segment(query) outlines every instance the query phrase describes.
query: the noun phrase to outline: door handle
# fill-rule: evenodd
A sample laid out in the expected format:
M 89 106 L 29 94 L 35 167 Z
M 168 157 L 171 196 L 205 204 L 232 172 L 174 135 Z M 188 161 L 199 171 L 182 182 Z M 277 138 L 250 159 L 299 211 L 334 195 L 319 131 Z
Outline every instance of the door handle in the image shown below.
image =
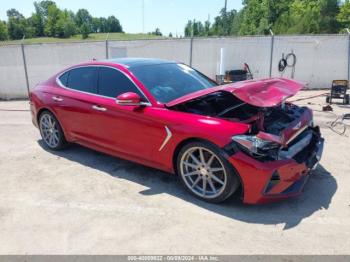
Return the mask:
M 97 105 L 93 105 L 92 108 L 93 109 L 99 111 L 104 111 L 102 112 L 107 111 L 107 109 L 103 107 L 101 107 Z
M 55 96 L 53 96 L 52 99 L 53 100 L 57 102 L 62 102 L 63 100 L 63 98 Z

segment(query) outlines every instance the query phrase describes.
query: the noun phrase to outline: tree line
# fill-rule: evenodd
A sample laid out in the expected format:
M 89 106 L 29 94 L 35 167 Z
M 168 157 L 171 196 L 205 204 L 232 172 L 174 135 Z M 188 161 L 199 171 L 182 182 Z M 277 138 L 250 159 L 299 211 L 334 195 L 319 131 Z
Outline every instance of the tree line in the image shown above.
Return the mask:
M 243 0 L 243 8 L 239 11 L 234 9 L 229 11 L 222 9 L 219 15 L 214 20 L 212 24 L 209 19 L 203 23 L 201 21 L 189 20 L 185 27 L 185 36 L 224 36 L 247 35 L 262 35 L 269 34 L 270 29 L 276 34 L 331 34 L 343 32 L 345 28 L 350 27 L 350 4 L 349 0 L 342 1 L 336 0 L 285 0 L 281 1 L 271 0 Z
M 13 40 L 25 38 L 42 37 L 50 37 L 67 38 L 80 33 L 84 39 L 88 37 L 90 33 L 123 32 L 122 27 L 118 19 L 114 16 L 109 16 L 108 18 L 91 16 L 89 12 L 85 9 L 79 9 L 75 14 L 73 11 L 65 9 L 61 10 L 54 1 L 44 0 L 45 1 L 34 2 L 35 12 L 30 17 L 26 18 L 18 11 L 15 9 L 11 9 L 7 11 L 8 21 L 0 21 L 0 40 Z

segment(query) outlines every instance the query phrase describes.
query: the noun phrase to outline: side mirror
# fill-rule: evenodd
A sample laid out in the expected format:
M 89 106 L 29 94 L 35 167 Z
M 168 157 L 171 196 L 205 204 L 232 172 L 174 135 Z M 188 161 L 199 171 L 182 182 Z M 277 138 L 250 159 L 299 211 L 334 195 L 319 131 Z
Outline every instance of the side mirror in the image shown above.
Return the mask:
M 143 105 L 143 103 L 139 95 L 133 92 L 128 92 L 120 95 L 116 98 L 116 102 L 118 105 L 131 106 L 139 106 Z

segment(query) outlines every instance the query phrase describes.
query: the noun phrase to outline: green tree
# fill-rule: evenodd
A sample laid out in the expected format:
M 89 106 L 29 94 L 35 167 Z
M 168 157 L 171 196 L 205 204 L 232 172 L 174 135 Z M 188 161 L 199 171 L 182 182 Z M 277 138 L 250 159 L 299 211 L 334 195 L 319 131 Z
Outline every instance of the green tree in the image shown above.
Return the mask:
M 155 30 L 154 34 L 158 36 L 162 36 L 162 34 L 159 28 L 155 28 L 157 29 Z
M 242 21 L 239 32 L 242 35 L 266 34 L 271 26 L 272 26 L 271 22 L 271 18 L 269 13 L 270 1 L 266 0 L 244 0 L 243 2 Z
M 59 24 L 58 23 L 61 18 L 62 20 L 62 11 L 55 5 L 49 5 L 48 7 L 47 20 L 44 30 L 46 36 L 54 37 L 58 37 L 61 31 L 63 31 L 59 28 Z
M 107 19 L 103 17 L 100 17 L 99 20 L 99 25 L 100 29 L 99 27 L 100 32 L 104 32 L 102 33 L 108 32 L 108 30 Z
M 89 12 L 85 9 L 79 9 L 76 14 L 75 17 L 75 21 L 76 25 L 80 28 L 84 25 L 84 27 L 88 28 L 89 32 L 89 34 L 92 30 L 92 17 Z
M 60 13 L 59 18 L 57 22 L 56 29 L 56 35 L 59 37 L 64 38 L 68 38 L 76 34 L 77 30 L 77 28 L 73 19 L 75 19 L 74 18 L 73 14 L 69 11 L 68 10 L 64 10 L 64 11 Z
M 34 2 L 35 11 L 36 12 L 32 14 L 31 19 L 31 24 L 34 29 L 35 35 L 36 36 L 40 37 L 45 35 L 45 25 L 47 21 L 48 14 L 48 10 L 49 6 L 56 6 L 55 2 L 51 1 L 42 1 L 38 2 Z
M 211 34 L 214 35 L 223 35 L 221 36 L 236 35 L 239 31 L 234 28 L 236 28 L 235 23 L 239 21 L 236 19 L 237 15 L 237 11 L 234 9 L 230 11 L 225 11 L 225 9 L 222 9 L 219 16 L 215 17 L 215 19 L 211 29 Z
M 82 35 L 83 40 L 84 39 L 86 39 L 90 36 L 89 35 L 91 29 L 89 24 L 87 23 L 83 23 L 80 29 L 80 31 Z
M 97 33 L 101 32 L 101 22 L 100 18 L 93 17 L 92 20 L 92 32 Z
M 345 2 L 341 5 L 339 13 L 336 18 L 337 20 L 343 28 L 349 28 L 350 26 L 350 2 L 349 0 L 345 0 Z
M 188 22 L 185 28 L 185 35 L 186 37 L 197 36 L 203 36 L 207 35 L 206 32 L 205 25 L 203 25 L 203 23 L 199 21 L 194 20 L 192 21 L 188 21 Z
M 44 0 L 45 1 L 34 2 L 34 6 L 36 11 L 36 13 L 42 15 L 45 19 L 48 15 L 49 11 L 49 7 L 53 5 L 56 6 L 56 3 L 54 1 Z
M 277 34 L 330 33 L 337 33 L 341 26 L 350 26 L 349 16 L 349 0 L 345 0 L 345 3 L 340 6 L 340 0 L 285 0 L 281 1 L 273 0 L 242 0 L 243 8 L 238 12 L 235 10 L 228 11 L 222 9 L 211 25 L 206 22 L 204 25 L 204 35 L 245 35 L 268 34 L 270 28 Z M 194 21 L 189 21 L 185 27 L 185 35 L 190 36 L 193 30 L 194 35 L 203 35 L 197 31 L 201 26 Z M 210 29 L 208 34 L 208 25 Z
M 194 36 L 204 36 L 205 33 L 203 24 L 201 23 L 203 22 L 197 21 L 194 20 L 193 24 L 193 28 Z
M 239 35 L 239 32 L 242 21 L 242 11 L 239 11 L 238 13 L 237 11 L 233 18 L 231 18 L 230 23 L 230 30 L 229 34 L 232 35 Z
M 114 16 L 109 16 L 107 19 L 107 28 L 108 32 L 122 32 L 122 26 L 120 24 L 119 20 Z
M 6 23 L 0 20 L 0 41 L 3 41 L 8 39 L 8 32 Z
M 340 30 L 340 25 L 336 18 L 340 10 L 339 5 L 339 1 L 337 0 L 320 0 L 320 13 L 321 17 L 320 28 L 320 33 L 336 33 Z
M 13 18 L 20 19 L 25 17 L 17 10 L 13 8 L 11 10 L 10 8 L 7 12 L 7 16 L 10 18 Z
M 25 35 L 25 37 L 29 38 L 33 36 L 33 28 L 29 25 L 28 21 L 24 18 L 24 16 L 15 9 L 11 9 L 7 11 L 8 19 L 8 20 L 7 26 L 9 38 L 13 40 L 18 39 L 22 39 Z
M 158 36 L 162 36 L 162 34 L 159 28 L 156 28 L 155 31 L 147 33 L 149 34 Z
M 205 20 L 204 27 L 204 35 L 206 36 L 210 35 L 210 30 L 211 24 L 209 18 L 206 22 Z
M 190 37 L 192 36 L 193 24 L 191 20 L 189 20 L 186 25 L 185 28 L 185 37 Z
M 44 36 L 44 20 L 43 20 L 41 15 L 37 13 L 33 13 L 30 19 L 31 23 L 31 25 L 34 29 L 34 34 L 37 38 L 38 37 Z
M 322 18 L 321 15 L 321 8 L 318 0 L 312 0 L 308 1 L 300 0 L 295 0 L 291 7 L 290 14 L 291 26 L 287 29 L 286 33 L 299 34 L 314 34 L 320 32 L 320 26 Z

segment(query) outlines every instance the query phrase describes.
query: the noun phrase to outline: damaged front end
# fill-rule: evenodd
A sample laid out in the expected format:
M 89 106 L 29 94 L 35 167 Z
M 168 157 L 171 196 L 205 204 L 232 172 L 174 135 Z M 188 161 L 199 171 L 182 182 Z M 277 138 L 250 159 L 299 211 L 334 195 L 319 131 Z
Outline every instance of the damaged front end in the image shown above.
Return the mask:
M 282 117 L 276 117 L 277 114 L 265 114 L 259 119 L 262 123 L 260 127 L 256 127 L 257 123 L 250 123 L 253 127 L 248 134 L 243 135 L 239 135 L 232 137 L 235 145 L 245 152 L 255 158 L 265 162 L 268 161 L 290 159 L 295 157 L 307 147 L 315 142 L 323 141 L 320 134 L 319 128 L 313 126 L 312 113 L 307 107 L 299 107 L 295 105 L 289 104 L 285 106 L 287 109 L 278 108 L 268 109 L 268 111 L 275 111 L 279 110 L 278 116 L 285 115 Z
M 298 162 L 306 162 L 307 167 L 314 170 L 322 155 L 324 138 L 322 138 L 318 127 L 306 127 L 302 129 L 304 131 L 288 144 L 284 146 L 274 141 L 262 139 L 254 135 L 240 135 L 232 137 L 233 142 L 226 146 L 225 149 L 231 155 L 238 151 L 242 151 L 254 158 L 262 162 L 266 162 L 278 160 L 284 160 L 293 159 Z
M 254 131 L 254 126 L 259 125 L 256 121 L 251 124 L 252 128 L 248 134 L 233 136 L 231 143 L 225 146 L 224 150 L 230 155 L 229 160 L 240 175 L 244 185 L 244 203 L 264 203 L 299 195 L 309 177 L 310 171 L 316 168 L 321 158 L 323 148 L 324 140 L 321 136 L 319 127 L 313 125 L 312 116 L 311 111 L 307 108 L 302 108 L 291 104 L 286 105 L 287 110 L 299 111 L 290 118 L 290 122 L 283 117 L 283 121 L 279 118 L 271 119 L 267 114 L 262 122 L 261 128 Z M 272 110 L 280 110 L 280 113 L 286 111 L 280 106 Z
M 232 122 L 246 123 L 249 127 L 248 133 L 232 136 L 232 142 L 224 147 L 231 163 L 240 175 L 244 189 L 244 203 L 263 203 L 300 194 L 303 187 L 308 177 L 309 171 L 316 167 L 322 155 L 324 141 L 320 133 L 319 127 L 314 127 L 312 112 L 309 108 L 299 106 L 285 102 L 286 98 L 292 96 L 301 88 L 301 84 L 288 81 L 267 80 L 260 82 L 249 82 L 251 87 L 247 88 L 243 81 L 239 90 L 231 87 L 226 88 L 178 103 L 172 105 L 171 110 L 193 113 L 226 120 Z M 290 83 L 294 84 L 292 93 L 288 88 Z M 271 92 L 275 90 L 276 96 Z
M 311 144 L 323 141 L 318 128 L 313 126 L 313 120 L 312 111 L 306 107 L 300 107 L 296 105 L 282 101 L 280 104 L 270 107 L 262 107 L 249 104 L 236 97 L 229 92 L 225 91 L 219 91 L 179 104 L 170 109 L 179 111 L 193 113 L 223 119 L 232 122 L 246 123 L 249 127 L 249 131 L 245 134 L 236 135 L 232 137 L 232 142 L 224 148 L 231 156 L 234 152 L 241 151 L 262 162 L 267 162 L 277 160 L 293 159 L 295 157 Z

